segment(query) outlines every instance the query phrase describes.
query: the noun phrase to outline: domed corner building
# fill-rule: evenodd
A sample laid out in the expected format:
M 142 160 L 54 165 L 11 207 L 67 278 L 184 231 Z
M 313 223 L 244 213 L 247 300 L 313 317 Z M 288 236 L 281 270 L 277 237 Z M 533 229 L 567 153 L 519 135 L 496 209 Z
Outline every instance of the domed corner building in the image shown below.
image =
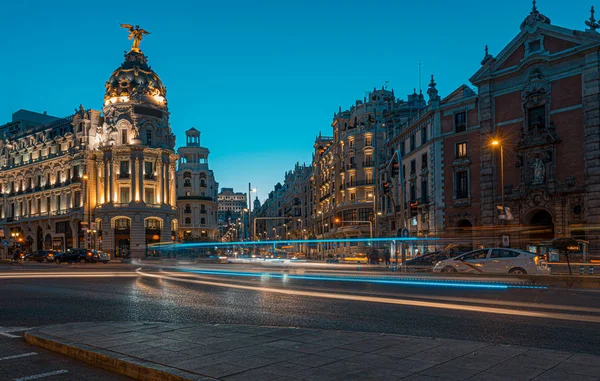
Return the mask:
M 125 61 L 112 74 L 107 82 L 103 108 L 104 116 L 103 125 L 97 131 L 94 154 L 96 171 L 95 212 L 95 225 L 101 240 L 101 248 L 115 258 L 124 257 L 140 258 L 148 254 L 148 250 L 152 250 L 151 244 L 173 242 L 177 235 L 175 173 L 178 156 L 174 153 L 175 137 L 170 128 L 165 86 L 148 64 L 147 57 L 138 49 L 132 49 L 125 57 Z

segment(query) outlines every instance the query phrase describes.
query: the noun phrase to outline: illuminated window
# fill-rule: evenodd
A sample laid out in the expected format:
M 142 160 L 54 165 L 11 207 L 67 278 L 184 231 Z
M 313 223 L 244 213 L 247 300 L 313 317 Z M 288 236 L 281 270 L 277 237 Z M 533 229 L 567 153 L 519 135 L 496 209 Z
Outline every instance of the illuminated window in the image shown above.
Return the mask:
M 120 203 L 128 203 L 131 201 L 130 198 L 130 188 L 128 187 L 120 187 Z
M 128 144 L 127 134 L 127 130 L 125 129 L 124 128 L 121 132 L 121 144 Z
M 456 155 L 456 158 L 462 158 L 467 156 L 467 142 L 459 142 L 461 143 L 456 143 L 456 147 L 455 151 Z
M 146 187 L 144 193 L 144 201 L 149 204 L 153 204 L 155 203 L 154 192 L 154 188 L 148 187 Z

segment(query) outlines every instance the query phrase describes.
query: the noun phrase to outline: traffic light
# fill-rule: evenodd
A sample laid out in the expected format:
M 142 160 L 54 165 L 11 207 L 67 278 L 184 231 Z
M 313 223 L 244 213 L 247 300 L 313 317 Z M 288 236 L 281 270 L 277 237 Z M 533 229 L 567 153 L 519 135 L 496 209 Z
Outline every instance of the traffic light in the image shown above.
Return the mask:
M 387 181 L 382 183 L 383 193 L 384 195 L 390 194 L 391 189 L 391 185 L 389 181 L 388 183 Z
M 399 176 L 399 172 L 400 166 L 399 162 L 394 162 L 392 166 L 392 177 L 396 177 Z
M 416 201 L 410 203 L 410 217 L 414 217 L 417 216 L 417 208 L 418 202 Z

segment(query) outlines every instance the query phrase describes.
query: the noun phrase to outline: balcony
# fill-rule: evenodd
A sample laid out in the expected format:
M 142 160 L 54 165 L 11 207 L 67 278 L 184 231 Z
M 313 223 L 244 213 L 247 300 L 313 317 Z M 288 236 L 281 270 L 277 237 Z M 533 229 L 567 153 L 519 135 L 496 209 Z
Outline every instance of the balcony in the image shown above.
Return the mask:
M 350 170 L 351 169 L 356 169 L 357 166 L 356 163 L 349 163 L 348 165 L 347 163 L 346 169 Z
M 320 202 L 321 202 L 328 198 L 329 196 L 330 198 L 331 193 L 328 193 L 326 194 L 320 198 Z
M 372 167 L 374 166 L 374 162 L 371 160 L 367 161 L 365 161 L 362 163 L 363 167 Z
M 346 183 L 346 188 L 361 186 L 373 185 L 375 184 L 374 180 L 360 180 L 358 181 L 350 182 Z
M 200 212 L 202 214 L 207 214 L 207 211 L 205 209 L 201 209 Z
M 202 196 L 178 196 L 177 199 L 180 200 L 197 200 L 210 201 L 214 201 L 212 197 Z
M 156 176 L 154 174 L 150 173 L 151 174 L 148 173 L 144 174 L 144 179 L 149 180 L 156 180 Z
M 192 213 L 191 209 L 184 209 L 184 213 L 188 214 L 186 213 Z
M 129 179 L 130 177 L 130 173 L 119 173 L 118 178 L 121 179 Z

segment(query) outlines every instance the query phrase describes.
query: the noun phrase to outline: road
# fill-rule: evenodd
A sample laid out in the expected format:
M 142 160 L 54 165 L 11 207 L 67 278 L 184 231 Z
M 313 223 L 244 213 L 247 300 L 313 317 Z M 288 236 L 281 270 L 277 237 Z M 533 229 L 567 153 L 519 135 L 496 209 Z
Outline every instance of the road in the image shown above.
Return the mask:
M 149 267 L 135 272 L 141 266 L 129 265 L 28 265 L 22 266 L 0 266 L 0 320 L 3 326 L 33 327 L 56 323 L 83 321 L 156 321 L 248 324 L 395 333 L 418 336 L 452 338 L 562 350 L 600 355 L 600 295 L 598 291 L 501 287 L 496 283 L 472 287 L 431 282 L 390 281 L 386 283 L 373 283 L 365 273 L 359 273 L 366 278 L 357 278 L 340 273 L 270 270 L 238 265 L 192 266 L 185 272 Z

